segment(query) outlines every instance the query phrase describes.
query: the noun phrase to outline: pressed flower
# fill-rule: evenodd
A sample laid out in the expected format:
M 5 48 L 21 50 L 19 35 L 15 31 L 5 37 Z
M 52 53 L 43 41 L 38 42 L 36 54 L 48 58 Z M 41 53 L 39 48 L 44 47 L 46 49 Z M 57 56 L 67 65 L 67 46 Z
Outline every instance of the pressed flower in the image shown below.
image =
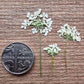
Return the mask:
M 50 31 L 51 33 L 52 27 L 51 27 L 53 20 L 52 22 L 51 18 L 48 18 L 48 14 L 44 12 L 42 14 L 42 10 L 40 9 L 37 11 L 33 13 L 35 14 L 31 14 L 30 12 L 27 13 L 27 17 L 28 19 L 23 21 L 25 22 L 21 24 L 23 25 L 20 27 L 26 29 L 27 26 L 30 26 L 35 28 L 37 32 L 38 31 L 39 32 L 40 30 L 42 34 L 43 32 L 46 37 Z M 33 34 L 35 34 L 34 32 Z
M 80 41 L 81 40 L 80 35 L 81 34 L 77 31 L 76 27 L 71 27 L 67 24 L 65 24 L 65 25 L 61 27 L 61 29 L 57 31 L 59 34 L 59 36 L 61 36 L 68 40 Z
M 34 12 L 34 14 L 31 14 L 29 11 L 27 14 L 27 20 L 23 20 L 25 21 L 23 22 L 21 28 L 26 29 L 27 29 L 27 26 L 32 28 L 32 33 L 34 34 L 39 33 L 39 39 L 40 53 L 40 77 L 42 73 L 41 70 L 41 34 L 44 34 L 44 36 L 47 36 L 50 31 L 51 33 L 52 27 L 51 27 L 53 20 L 52 22 L 51 18 L 48 18 L 48 14 L 44 12 L 43 13 L 41 9 L 37 10 L 39 11 Z
M 64 49 L 65 61 L 65 67 L 67 72 L 67 65 L 66 56 L 66 52 L 67 44 L 68 40 L 76 41 L 80 42 L 81 40 L 80 34 L 77 30 L 75 26 L 73 27 L 69 26 L 71 25 L 66 24 L 63 26 L 61 26 L 61 29 L 57 31 L 59 33 L 59 37 L 60 36 L 66 39 L 65 50 Z
M 24 20 L 24 24 L 23 22 L 21 27 L 22 28 L 26 29 L 27 25 L 27 20 Z
M 32 28 L 32 33 L 34 34 L 39 32 L 34 28 Z
M 48 45 L 50 46 L 44 48 L 43 50 L 47 51 L 48 53 L 52 58 L 52 75 L 53 73 L 53 59 L 55 55 L 59 53 L 61 49 L 58 47 L 56 43 L 52 45 Z

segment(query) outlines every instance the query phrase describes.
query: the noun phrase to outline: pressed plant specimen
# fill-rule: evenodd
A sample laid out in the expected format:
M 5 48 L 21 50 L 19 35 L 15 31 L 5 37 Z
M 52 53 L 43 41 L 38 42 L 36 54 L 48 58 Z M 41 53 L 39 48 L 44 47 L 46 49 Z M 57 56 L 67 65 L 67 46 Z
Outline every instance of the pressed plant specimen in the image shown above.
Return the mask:
M 31 28 L 32 28 L 32 33 L 34 34 L 39 33 L 39 40 L 40 54 L 40 77 L 42 75 L 41 66 L 41 37 L 43 33 L 46 37 L 48 33 L 51 32 L 52 28 L 51 26 L 53 21 L 52 22 L 51 18 L 48 18 L 48 14 L 44 12 L 43 13 L 41 9 L 37 10 L 39 11 L 34 12 L 34 14 L 31 14 L 29 11 L 27 14 L 27 20 L 23 20 L 25 21 L 23 22 L 21 28 L 26 29 L 27 29 L 27 26 Z
M 67 71 L 67 64 L 66 51 L 68 40 L 76 41 L 80 42 L 81 41 L 80 34 L 77 30 L 75 26 L 73 27 L 69 26 L 71 25 L 65 24 L 63 25 L 65 26 L 61 26 L 61 29 L 57 31 L 59 33 L 59 37 L 60 36 L 66 39 L 65 49 L 64 52 L 65 59 L 65 63 L 66 73 Z
M 52 58 L 51 69 L 53 75 L 53 60 L 54 56 L 58 54 L 61 49 L 58 47 L 56 43 L 55 44 L 49 45 L 49 46 L 44 48 L 43 50 L 47 51 L 48 53 Z

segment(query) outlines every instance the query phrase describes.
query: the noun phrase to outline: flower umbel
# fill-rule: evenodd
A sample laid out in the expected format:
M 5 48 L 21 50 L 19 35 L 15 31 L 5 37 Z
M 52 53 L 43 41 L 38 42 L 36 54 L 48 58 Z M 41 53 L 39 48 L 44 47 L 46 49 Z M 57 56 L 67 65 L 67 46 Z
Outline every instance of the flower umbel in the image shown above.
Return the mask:
M 31 14 L 29 11 L 27 14 L 27 20 L 24 20 L 24 24 L 23 22 L 21 28 L 27 29 L 26 28 L 28 27 L 26 26 L 31 26 L 33 28 L 32 31 L 33 34 L 38 33 L 36 32 L 44 33 L 44 34 L 46 37 L 48 33 L 51 32 L 52 28 L 51 26 L 53 21 L 52 22 L 51 18 L 48 18 L 48 14 L 44 12 L 42 14 L 42 10 L 40 9 L 37 11 L 33 13 L 35 14 Z
M 51 18 L 48 18 L 48 14 L 44 12 L 43 13 L 41 9 L 37 10 L 39 11 L 34 12 L 34 14 L 31 14 L 29 11 L 27 14 L 27 20 L 23 20 L 25 21 L 23 22 L 21 28 L 26 29 L 27 29 L 27 26 L 32 28 L 32 33 L 34 34 L 39 33 L 39 40 L 40 54 L 40 77 L 42 75 L 41 68 L 41 36 L 42 32 L 46 37 L 50 31 L 51 33 L 52 27 L 51 27 L 53 20 L 52 22 Z
M 66 39 L 65 49 L 64 52 L 65 59 L 65 63 L 66 73 L 67 71 L 67 66 L 66 55 L 66 51 L 68 40 L 76 41 L 80 42 L 81 41 L 80 34 L 77 30 L 75 26 L 73 27 L 69 26 L 71 25 L 66 24 L 63 26 L 61 26 L 61 29 L 57 31 L 59 33 L 59 37 L 60 36 Z
M 67 24 L 63 25 L 65 26 L 61 26 L 61 29 L 57 31 L 59 34 L 59 36 L 61 36 L 68 40 L 79 41 L 81 40 L 80 35 L 80 34 L 77 30 L 75 26 L 73 27 L 71 27 Z
M 53 73 L 53 60 L 54 56 L 60 52 L 61 50 L 57 45 L 56 43 L 52 45 L 48 45 L 50 46 L 44 48 L 43 50 L 47 51 L 50 56 L 52 56 L 52 75 Z

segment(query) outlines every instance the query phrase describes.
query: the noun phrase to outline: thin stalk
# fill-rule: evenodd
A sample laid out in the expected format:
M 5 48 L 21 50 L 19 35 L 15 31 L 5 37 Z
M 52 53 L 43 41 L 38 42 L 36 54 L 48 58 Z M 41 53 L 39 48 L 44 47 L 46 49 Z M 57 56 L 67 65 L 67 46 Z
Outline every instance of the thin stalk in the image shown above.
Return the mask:
M 40 54 L 40 78 L 42 76 L 41 67 L 41 33 L 39 31 L 39 42 Z
M 66 52 L 67 44 L 68 40 L 66 40 L 65 48 L 64 52 L 65 60 L 65 67 L 67 73 L 67 63 Z
M 53 55 L 52 57 L 52 62 L 51 66 L 52 76 L 53 74 Z

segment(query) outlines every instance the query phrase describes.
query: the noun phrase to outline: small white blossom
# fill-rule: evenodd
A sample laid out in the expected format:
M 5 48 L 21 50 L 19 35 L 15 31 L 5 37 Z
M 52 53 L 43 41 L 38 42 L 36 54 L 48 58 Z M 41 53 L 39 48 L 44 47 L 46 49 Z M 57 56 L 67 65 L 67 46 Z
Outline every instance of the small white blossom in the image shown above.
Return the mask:
M 47 36 L 48 32 L 47 30 L 44 35 Z
M 67 24 L 63 25 L 65 26 L 61 26 L 61 29 L 57 31 L 59 34 L 59 36 L 61 36 L 65 38 L 65 39 L 72 40 L 80 41 L 81 40 L 80 35 L 80 34 L 77 30 L 75 26 L 73 27 L 71 27 Z
M 46 34 L 43 35 L 47 36 L 48 32 L 48 28 L 46 26 L 45 29 L 44 28 L 42 32 Z
M 42 50 L 48 50 L 49 47 L 46 47 Z
M 44 16 L 41 14 L 38 16 L 42 18 Z
M 43 13 L 46 15 L 43 15 L 47 18 L 48 18 L 48 14 L 47 13 Z
M 32 22 L 33 21 L 27 21 L 28 26 L 30 26 Z
M 33 19 L 37 18 L 32 15 L 30 15 L 29 20 L 35 20 Z
M 27 20 L 24 20 L 24 24 L 23 22 L 21 27 L 22 28 L 26 29 L 27 25 Z
M 34 16 L 36 16 L 36 17 L 41 13 L 41 9 L 37 10 L 39 11 L 34 12 Z
M 51 26 L 49 29 L 48 27 L 49 32 L 51 32 L 52 28 Z
M 48 14 L 46 12 L 45 17 L 48 18 Z
M 34 29 L 33 27 L 32 32 L 34 34 L 38 32 L 35 28 Z
M 56 54 L 58 54 L 61 49 L 58 47 L 56 43 L 52 45 L 50 45 L 47 47 L 43 49 L 43 50 L 47 51 L 49 55 L 54 56 Z
M 42 13 L 44 14 L 42 14 L 44 18 L 48 18 L 48 14 L 44 12 Z
M 28 19 L 30 16 L 30 12 L 28 12 L 27 15 Z
M 47 19 L 46 18 L 47 23 L 51 21 L 51 18 Z
M 77 36 L 76 39 L 77 41 L 81 41 L 81 40 L 80 36 Z
M 68 24 L 64 24 L 64 28 L 70 29 L 70 26 Z

